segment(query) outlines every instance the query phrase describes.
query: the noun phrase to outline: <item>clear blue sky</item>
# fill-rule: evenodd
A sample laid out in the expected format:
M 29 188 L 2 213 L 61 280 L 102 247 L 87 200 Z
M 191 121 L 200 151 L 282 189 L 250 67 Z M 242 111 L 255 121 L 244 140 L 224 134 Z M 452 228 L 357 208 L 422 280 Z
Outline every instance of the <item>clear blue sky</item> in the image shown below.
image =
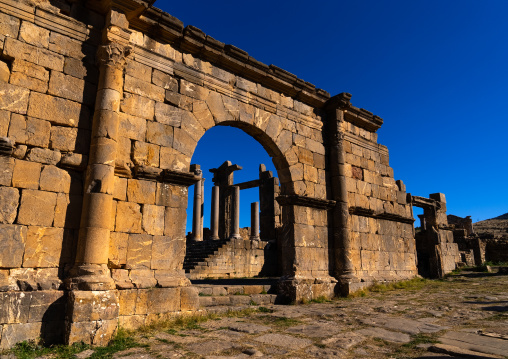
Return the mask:
M 461 216 L 471 215 L 474 221 L 490 218 L 508 212 L 508 162 L 507 158 L 508 115 L 505 106 L 508 93 L 508 0 L 470 1 L 380 1 L 376 0 L 342 1 L 271 1 L 259 0 L 254 2 L 222 1 L 159 1 L 155 5 L 183 21 L 185 25 L 194 25 L 218 40 L 235 45 L 262 62 L 279 66 L 327 91 L 332 95 L 342 92 L 351 92 L 354 106 L 365 108 L 384 119 L 385 123 L 379 132 L 379 143 L 389 146 L 390 164 L 394 169 L 396 179 L 402 179 L 411 194 L 425 196 L 434 192 L 445 192 L 448 202 L 448 212 Z M 223 131 L 208 132 L 200 142 L 193 161 L 212 168 L 227 159 L 234 161 L 233 155 L 242 154 L 241 165 L 254 168 L 250 179 L 257 174 L 257 162 L 269 162 L 266 156 L 260 161 L 261 151 L 248 148 L 252 143 L 237 135 L 226 152 L 220 153 L 221 147 L 227 145 Z M 241 199 L 246 211 L 251 196 L 246 194 Z M 248 213 L 244 214 L 241 226 L 248 226 Z

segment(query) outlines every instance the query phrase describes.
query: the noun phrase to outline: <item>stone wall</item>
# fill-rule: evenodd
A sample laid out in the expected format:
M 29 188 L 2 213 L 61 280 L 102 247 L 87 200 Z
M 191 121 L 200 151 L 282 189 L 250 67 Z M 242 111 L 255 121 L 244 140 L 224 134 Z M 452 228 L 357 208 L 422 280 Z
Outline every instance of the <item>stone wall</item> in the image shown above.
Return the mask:
M 346 115 L 345 144 L 346 162 L 345 166 L 346 184 L 350 217 L 349 221 L 351 230 L 352 250 L 352 259 L 355 273 L 358 279 L 366 285 L 374 281 L 395 280 L 411 278 L 416 274 L 416 252 L 413 231 L 412 211 L 411 205 L 407 203 L 405 185 L 400 181 L 394 181 L 393 170 L 389 165 L 388 149 L 384 146 L 377 144 L 377 135 L 374 131 L 365 129 L 349 121 Z

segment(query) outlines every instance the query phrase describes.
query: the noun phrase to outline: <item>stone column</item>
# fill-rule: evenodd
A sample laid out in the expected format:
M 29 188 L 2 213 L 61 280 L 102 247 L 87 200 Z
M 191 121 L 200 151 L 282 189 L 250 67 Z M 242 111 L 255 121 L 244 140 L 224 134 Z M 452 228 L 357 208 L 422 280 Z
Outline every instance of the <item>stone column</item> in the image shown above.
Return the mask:
M 251 203 L 251 229 L 250 240 L 257 241 L 261 240 L 260 239 L 259 232 L 259 202 L 255 202 Z
M 211 239 L 214 240 L 218 240 L 219 238 L 219 187 L 217 186 L 213 186 L 212 189 L 211 210 L 210 225 L 211 232 L 212 234 Z
M 349 224 L 349 213 L 345 171 L 344 128 L 344 109 L 350 106 L 351 95 L 346 93 L 342 93 L 330 99 L 327 105 L 328 120 L 329 128 L 329 156 L 331 180 L 332 199 L 336 201 L 332 214 L 332 239 L 334 263 L 334 277 L 339 280 L 342 294 L 348 294 L 356 289 L 354 287 L 357 280 L 355 279 L 351 250 L 351 242 Z
M 115 11 L 110 11 L 106 17 L 106 24 L 104 36 L 104 45 L 100 46 L 97 53 L 97 57 L 100 68 L 100 74 L 92 126 L 91 142 L 88 167 L 86 172 L 82 212 L 75 265 L 71 272 L 71 278 L 67 283 L 68 289 L 91 290 L 105 290 L 114 289 L 115 285 L 107 268 L 109 249 L 111 215 L 113 199 L 115 166 L 117 149 L 120 104 L 123 94 L 123 73 L 126 55 L 130 52 L 128 22 L 124 15 Z
M 239 228 L 241 227 L 239 226 L 240 220 L 240 189 L 237 185 L 232 187 L 233 191 L 233 217 L 231 223 L 232 225 L 230 239 L 236 239 L 241 238 Z
M 202 241 L 204 238 L 203 234 L 203 230 L 204 226 L 203 227 L 204 207 L 204 183 L 206 179 L 204 178 L 202 178 L 201 183 L 201 195 L 200 214 L 200 237 Z
M 201 217 L 202 195 L 202 178 L 194 185 L 194 193 L 193 212 L 192 241 L 202 241 L 202 230 L 200 227 L 202 218 Z

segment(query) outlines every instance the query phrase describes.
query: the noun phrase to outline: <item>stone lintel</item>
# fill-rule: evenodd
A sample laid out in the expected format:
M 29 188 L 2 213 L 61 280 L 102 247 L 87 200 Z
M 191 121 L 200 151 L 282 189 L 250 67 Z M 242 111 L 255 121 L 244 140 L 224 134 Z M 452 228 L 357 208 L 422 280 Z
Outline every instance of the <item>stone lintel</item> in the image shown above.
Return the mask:
M 330 98 L 324 106 L 324 109 L 333 116 L 332 110 L 333 111 L 338 109 L 344 111 L 344 120 L 371 132 L 375 132 L 382 126 L 383 122 L 381 118 L 362 108 L 358 108 L 352 105 L 350 101 L 352 97 L 352 95 L 348 93 L 341 93 Z
M 375 212 L 374 210 L 360 207 L 350 207 L 349 212 L 350 214 L 364 217 L 368 217 L 372 218 L 381 219 L 398 222 L 412 224 L 414 221 L 414 219 L 410 217 L 405 217 L 397 214 L 385 212 Z
M 187 186 L 187 187 L 192 185 L 199 181 L 201 177 L 189 172 L 182 172 L 166 169 L 162 171 L 160 177 L 160 181 L 166 183 Z
M 298 195 L 281 195 L 276 198 L 278 203 L 282 206 L 291 205 L 314 208 L 319 209 L 328 210 L 332 209 L 335 205 L 337 201 L 331 200 L 327 200 L 311 197 L 302 196 Z
M 240 190 L 253 188 L 258 187 L 259 187 L 260 183 L 260 181 L 258 180 L 253 180 L 244 182 L 240 183 L 234 185 L 237 186 L 241 189 Z
M 407 194 L 407 202 L 414 206 L 422 208 L 428 208 L 432 207 L 441 208 L 440 202 L 436 201 L 436 200 L 418 196 L 412 196 L 411 194 Z

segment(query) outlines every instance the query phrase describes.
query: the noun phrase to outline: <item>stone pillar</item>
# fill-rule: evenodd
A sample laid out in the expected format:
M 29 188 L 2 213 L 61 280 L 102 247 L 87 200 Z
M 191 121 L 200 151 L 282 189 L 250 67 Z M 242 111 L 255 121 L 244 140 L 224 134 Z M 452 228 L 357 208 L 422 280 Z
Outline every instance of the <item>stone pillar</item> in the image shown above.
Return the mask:
M 261 240 L 260 239 L 259 234 L 259 202 L 255 202 L 251 203 L 251 229 L 250 240 L 257 241 Z
M 233 191 L 233 211 L 231 224 L 232 224 L 230 239 L 236 239 L 241 238 L 239 229 L 240 229 L 240 189 L 237 185 L 232 187 Z
M 193 216 L 192 229 L 192 241 L 202 241 L 202 229 L 200 228 L 202 221 L 201 215 L 202 199 L 202 177 L 194 186 Z M 196 175 L 201 176 L 201 171 L 199 165 L 191 165 L 191 169 Z
M 211 211 L 210 224 L 211 234 L 212 232 L 211 239 L 214 240 L 218 240 L 219 238 L 219 187 L 217 186 L 213 186 L 212 188 Z
M 204 207 L 204 183 L 206 179 L 204 178 L 202 178 L 201 183 L 201 196 L 200 215 L 200 237 L 203 241 L 203 231 L 204 225 L 203 227 Z
M 259 168 L 259 183 L 260 229 L 260 239 L 266 241 L 276 239 L 276 227 L 280 225 L 280 208 L 275 199 L 279 194 L 280 190 L 278 178 L 274 177 L 271 171 L 267 171 L 265 166 L 262 163 Z
M 128 22 L 124 15 L 111 10 L 106 17 L 106 24 L 104 36 L 104 45 L 99 47 L 97 57 L 100 67 L 100 74 L 92 126 L 91 142 L 88 166 L 85 179 L 82 213 L 75 264 L 71 272 L 71 278 L 67 283 L 68 289 L 91 290 L 103 290 L 116 289 L 107 267 L 109 247 L 111 214 L 113 201 L 114 181 L 117 148 L 120 104 L 123 94 L 123 73 L 126 55 L 130 52 L 129 41 L 130 33 L 128 29 Z
M 345 166 L 344 133 L 344 109 L 350 106 L 351 95 L 347 93 L 342 93 L 330 99 L 327 105 L 328 120 L 329 126 L 329 157 L 332 198 L 336 203 L 332 213 L 332 240 L 334 263 L 333 268 L 334 276 L 339 280 L 340 286 L 339 291 L 345 295 L 355 290 L 355 284 L 359 281 L 355 278 L 351 251 L 352 247 L 351 242 L 349 224 L 349 211 L 346 185 Z

